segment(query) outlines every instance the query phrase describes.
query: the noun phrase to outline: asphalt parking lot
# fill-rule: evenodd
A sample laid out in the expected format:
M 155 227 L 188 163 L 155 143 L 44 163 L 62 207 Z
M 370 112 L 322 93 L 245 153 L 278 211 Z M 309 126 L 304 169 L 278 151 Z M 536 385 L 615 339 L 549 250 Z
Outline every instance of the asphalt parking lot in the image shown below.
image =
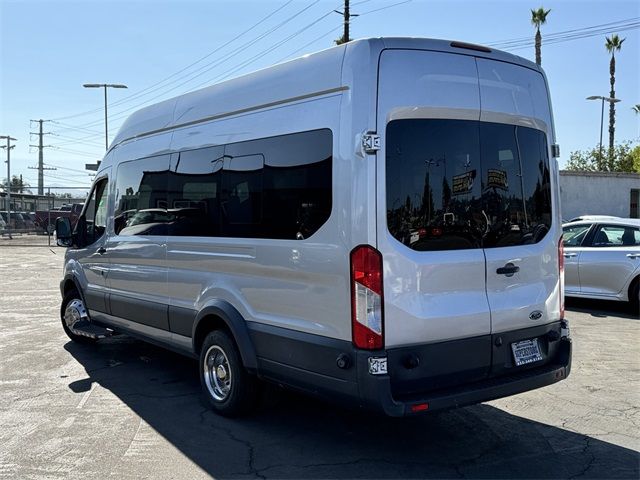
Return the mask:
M 268 398 L 253 417 L 235 420 L 218 417 L 207 408 L 201 397 L 195 361 L 124 336 L 116 336 L 92 346 L 70 343 L 59 324 L 59 286 L 64 250 L 56 247 L 11 247 L 4 240 L 0 246 L 0 478 L 11 478 L 383 478 L 640 478 L 640 320 L 619 305 L 605 302 L 569 301 L 568 312 L 574 343 L 573 370 L 568 380 L 545 388 L 498 401 L 429 416 L 407 419 L 394 419 L 346 410 L 298 395 L 270 389 Z

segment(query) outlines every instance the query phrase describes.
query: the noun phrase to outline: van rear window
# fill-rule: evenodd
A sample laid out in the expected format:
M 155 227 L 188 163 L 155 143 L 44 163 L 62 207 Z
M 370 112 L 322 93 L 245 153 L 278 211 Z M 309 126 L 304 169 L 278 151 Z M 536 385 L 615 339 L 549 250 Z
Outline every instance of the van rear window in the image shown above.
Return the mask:
M 426 119 L 405 119 L 389 122 L 386 134 L 386 177 L 387 225 L 392 236 L 410 248 L 420 251 L 490 248 L 535 243 L 543 239 L 551 224 L 551 200 L 549 163 L 545 134 L 539 130 L 513 125 L 464 120 Z

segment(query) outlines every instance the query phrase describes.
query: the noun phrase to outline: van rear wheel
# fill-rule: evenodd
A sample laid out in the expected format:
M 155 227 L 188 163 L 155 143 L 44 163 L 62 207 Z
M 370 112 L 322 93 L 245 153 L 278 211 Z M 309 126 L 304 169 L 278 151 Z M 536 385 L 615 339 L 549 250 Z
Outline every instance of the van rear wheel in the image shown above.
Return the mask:
M 236 416 L 248 413 L 256 404 L 258 389 L 258 381 L 256 377 L 247 372 L 242 363 L 241 358 L 235 343 L 227 332 L 220 330 L 215 330 L 207 335 L 203 343 L 200 354 L 199 368 L 201 384 L 203 392 L 213 409 L 218 413 L 225 416 Z

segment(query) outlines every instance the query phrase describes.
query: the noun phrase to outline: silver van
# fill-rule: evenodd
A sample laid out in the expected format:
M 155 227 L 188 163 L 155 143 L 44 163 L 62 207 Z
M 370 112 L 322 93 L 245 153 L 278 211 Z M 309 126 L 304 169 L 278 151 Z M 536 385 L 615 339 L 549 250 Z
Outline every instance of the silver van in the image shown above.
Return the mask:
M 67 219 L 58 220 L 57 242 L 66 247 L 61 312 L 63 329 L 72 340 L 90 342 L 118 331 L 198 358 L 202 390 L 214 409 L 225 416 L 243 413 L 252 408 L 262 379 L 339 402 L 402 416 L 473 404 L 545 386 L 566 378 L 570 372 L 571 343 L 563 309 L 563 263 L 555 137 L 546 79 L 540 68 L 525 59 L 477 45 L 428 39 L 378 38 L 352 42 L 168 100 L 135 112 L 121 128 L 100 165 L 91 193 L 73 233 Z

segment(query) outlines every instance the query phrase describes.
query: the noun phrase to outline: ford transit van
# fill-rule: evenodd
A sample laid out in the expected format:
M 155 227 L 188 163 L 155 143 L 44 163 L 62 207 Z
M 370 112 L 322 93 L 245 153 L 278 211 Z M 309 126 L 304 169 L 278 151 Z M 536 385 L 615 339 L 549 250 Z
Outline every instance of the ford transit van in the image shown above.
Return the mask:
M 341 403 L 403 416 L 468 405 L 531 390 L 565 379 L 571 368 L 571 341 L 563 307 L 563 264 L 556 141 L 547 83 L 541 68 L 517 56 L 476 45 L 429 39 L 379 38 L 351 42 L 143 108 L 124 123 L 100 165 L 89 198 L 73 232 L 67 219 L 57 221 L 58 242 L 67 249 L 62 283 L 61 323 L 71 340 L 92 342 L 118 331 L 197 358 L 203 392 L 216 412 L 230 416 L 251 410 L 262 379 Z

